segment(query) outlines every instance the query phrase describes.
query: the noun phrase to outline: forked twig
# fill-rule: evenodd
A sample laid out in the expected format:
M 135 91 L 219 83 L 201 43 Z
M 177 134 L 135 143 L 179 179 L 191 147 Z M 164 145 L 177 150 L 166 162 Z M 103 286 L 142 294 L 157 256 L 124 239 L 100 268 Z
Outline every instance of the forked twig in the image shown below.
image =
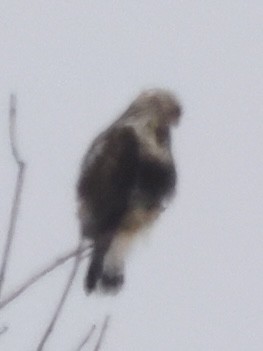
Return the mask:
M 73 268 L 70 275 L 68 279 L 62 295 L 57 306 L 53 316 L 41 340 L 36 350 L 38 351 L 42 351 L 43 350 L 48 339 L 52 332 L 57 321 L 59 317 L 67 297 L 72 286 L 74 280 L 76 276 L 81 259 L 81 249 L 83 244 L 81 240 L 80 241 L 80 242 L 77 254 L 76 254 L 74 263 Z
M 108 316 L 106 316 L 100 333 L 97 343 L 95 346 L 94 350 L 92 351 L 99 351 L 105 336 L 106 332 L 108 328 L 110 318 L 109 314 Z
M 77 348 L 76 349 L 75 351 L 81 351 L 83 348 L 89 341 L 96 328 L 96 327 L 94 324 L 90 329 L 88 333 Z
M 0 309 L 4 308 L 5 307 L 34 284 L 46 275 L 65 263 L 70 259 L 74 258 L 78 252 L 78 249 L 75 249 L 57 259 L 52 263 L 48 266 L 43 269 L 39 272 L 34 275 L 25 282 L 18 288 L 13 292 L 10 294 L 0 302 Z M 83 246 L 81 253 L 81 261 L 89 256 L 88 248 L 89 250 L 90 246 L 86 246 L 86 247 Z
M 0 299 L 1 301 L 2 292 L 9 260 L 12 245 L 14 240 L 15 230 L 16 225 L 19 212 L 19 208 L 23 187 L 24 179 L 24 175 L 26 164 L 21 158 L 18 151 L 16 137 L 16 96 L 12 94 L 10 97 L 9 118 L 9 129 L 10 145 L 13 158 L 17 164 L 18 170 L 16 183 L 14 197 L 13 199 L 7 236 L 3 254 L 2 262 L 0 268 Z
M 17 289 L 2 300 L 2 295 L 5 278 L 10 258 L 11 251 L 14 240 L 17 221 L 19 214 L 22 193 L 25 175 L 26 164 L 20 156 L 17 145 L 16 132 L 16 120 L 17 116 L 16 97 L 13 93 L 10 97 L 9 112 L 9 139 L 12 156 L 18 168 L 17 176 L 8 229 L 2 260 L 0 267 L 0 309 L 2 309 L 23 293 L 30 287 L 42 278 L 69 260 L 75 258 L 74 264 L 70 275 L 68 279 L 62 295 L 57 306 L 53 316 L 37 348 L 37 351 L 42 351 L 44 348 L 48 339 L 52 332 L 59 317 L 78 270 L 79 265 L 82 260 L 89 256 L 89 250 L 90 246 L 84 246 L 82 241 L 77 249 L 73 250 L 56 260 L 51 264 L 30 278 Z M 107 330 L 110 316 L 106 316 L 96 345 L 93 351 L 99 351 Z M 94 324 L 78 347 L 76 351 L 79 351 L 87 344 L 95 330 L 96 326 Z M 8 330 L 8 326 L 3 326 L 0 330 L 0 337 Z

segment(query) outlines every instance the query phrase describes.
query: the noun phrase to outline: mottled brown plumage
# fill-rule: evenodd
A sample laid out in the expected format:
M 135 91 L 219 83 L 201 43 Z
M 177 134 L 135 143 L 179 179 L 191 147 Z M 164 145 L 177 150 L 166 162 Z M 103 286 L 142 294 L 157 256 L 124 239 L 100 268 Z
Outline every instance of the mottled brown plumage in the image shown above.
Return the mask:
M 171 198 L 174 193 L 176 182 L 176 173 L 171 150 L 170 129 L 172 125 L 176 125 L 181 114 L 180 105 L 175 97 L 168 91 L 158 89 L 145 91 L 137 97 L 123 114 L 105 131 L 100 134 L 94 141 L 84 158 L 77 187 L 77 191 L 79 203 L 79 214 L 82 236 L 92 241 L 93 245 L 92 256 L 85 283 L 86 290 L 90 292 L 100 286 L 105 292 L 119 289 L 123 283 L 124 279 L 123 267 L 127 248 L 138 232 L 153 222 L 165 208 L 165 203 Z

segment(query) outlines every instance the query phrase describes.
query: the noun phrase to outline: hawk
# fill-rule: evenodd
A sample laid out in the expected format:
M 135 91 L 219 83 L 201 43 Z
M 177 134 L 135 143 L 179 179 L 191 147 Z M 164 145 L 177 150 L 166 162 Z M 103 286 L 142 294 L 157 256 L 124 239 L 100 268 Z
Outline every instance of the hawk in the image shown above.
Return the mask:
M 85 282 L 85 291 L 90 292 L 99 288 L 106 292 L 118 291 L 124 283 L 124 263 L 127 251 L 131 243 L 142 230 L 154 222 L 163 211 L 175 192 L 176 180 L 176 172 L 171 150 L 171 127 L 177 125 L 181 112 L 181 106 L 177 99 L 171 92 L 161 89 L 152 89 L 143 92 L 132 102 L 125 112 L 104 131 L 96 137 L 91 146 L 84 157 L 77 186 L 77 194 L 79 206 L 79 217 L 81 234 L 84 239 L 89 239 L 92 243 L 92 251 Z

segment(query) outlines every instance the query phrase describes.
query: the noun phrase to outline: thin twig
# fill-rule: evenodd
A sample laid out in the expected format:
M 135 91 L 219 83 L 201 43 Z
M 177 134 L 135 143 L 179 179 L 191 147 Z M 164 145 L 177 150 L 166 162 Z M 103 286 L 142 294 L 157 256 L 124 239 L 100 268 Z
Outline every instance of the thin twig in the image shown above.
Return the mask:
M 90 329 L 88 333 L 77 348 L 76 349 L 75 351 L 81 351 L 83 348 L 89 341 L 96 328 L 96 327 L 94 324 Z
M 99 351 L 105 336 L 106 332 L 108 328 L 110 317 L 111 316 L 106 316 L 102 327 L 101 332 L 98 339 L 97 344 L 96 343 L 94 350 L 92 351 Z
M 19 166 L 22 162 L 23 165 L 24 163 L 19 153 L 17 145 L 16 136 L 16 125 L 17 113 L 17 109 L 16 104 L 17 106 L 17 100 L 15 95 L 11 93 L 10 98 L 9 118 L 9 128 L 10 142 L 11 150 L 14 160 Z
M 57 268 L 65 263 L 70 259 L 74 258 L 77 254 L 79 249 L 75 249 L 57 259 L 52 263 L 48 266 L 43 269 L 39 272 L 34 275 L 25 282 L 18 288 L 13 292 L 10 294 L 5 298 L 4 298 L 0 304 L 0 310 L 5 307 L 34 284 L 39 280 Z M 84 259 L 89 256 L 89 254 L 88 250 L 91 246 L 85 246 L 87 247 L 83 247 L 81 252 L 82 256 L 81 255 L 81 260 Z
M 21 158 L 18 151 L 16 139 L 16 99 L 15 95 L 10 95 L 9 120 L 9 126 L 10 144 L 12 155 L 17 165 L 18 169 L 17 177 L 14 196 L 12 203 L 9 226 L 5 245 L 3 255 L 2 262 L 0 268 L 0 300 L 1 298 L 2 292 L 6 273 L 12 246 L 14 240 L 15 230 L 16 225 L 19 212 L 19 208 L 24 181 L 24 175 L 26 164 Z
M 36 350 L 38 351 L 42 351 L 43 350 L 48 339 L 52 332 L 59 317 L 67 297 L 69 293 L 76 275 L 78 270 L 79 265 L 81 260 L 81 253 L 82 241 L 80 240 L 78 251 L 75 257 L 75 260 L 72 271 L 69 277 L 65 287 L 63 293 L 52 318 L 40 342 Z

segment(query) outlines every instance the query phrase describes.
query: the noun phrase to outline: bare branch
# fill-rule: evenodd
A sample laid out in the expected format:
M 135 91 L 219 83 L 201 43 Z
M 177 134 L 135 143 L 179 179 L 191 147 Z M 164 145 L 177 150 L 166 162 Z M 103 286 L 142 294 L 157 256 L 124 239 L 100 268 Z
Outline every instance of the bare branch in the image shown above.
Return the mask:
M 76 347 L 76 351 L 81 351 L 83 348 L 89 341 L 96 328 L 96 327 L 94 324 L 90 329 L 88 333 L 77 348 Z
M 105 336 L 106 332 L 108 328 L 110 318 L 109 314 L 108 316 L 106 316 L 102 327 L 101 332 L 98 339 L 97 343 L 93 351 L 99 351 Z
M 12 94 L 10 96 L 9 119 L 9 129 L 10 141 L 11 151 L 14 159 L 18 166 L 25 163 L 24 162 L 20 156 L 19 153 L 17 145 L 16 136 L 16 128 L 17 108 L 16 109 L 17 102 L 16 95 Z
M 75 260 L 72 271 L 69 277 L 67 282 L 60 300 L 58 304 L 54 314 L 36 350 L 38 351 L 42 351 L 45 346 L 46 343 L 53 330 L 56 323 L 59 317 L 63 307 L 66 301 L 66 299 L 69 293 L 76 275 L 78 270 L 79 265 L 81 260 L 81 249 L 83 244 L 81 240 L 80 241 L 78 251 L 75 257 Z
M 19 212 L 19 208 L 24 181 L 25 163 L 21 158 L 18 151 L 16 140 L 16 99 L 15 95 L 10 95 L 9 120 L 10 144 L 12 155 L 17 165 L 18 169 L 17 177 L 14 196 L 12 203 L 9 226 L 1 265 L 0 268 L 0 300 L 1 298 L 2 292 L 6 273 L 8 265 L 11 249 L 14 240 L 15 230 L 16 225 Z
M 37 351 L 43 351 L 48 339 L 52 333 L 56 323 L 60 315 L 77 273 L 81 260 L 89 256 L 88 250 L 91 246 L 84 246 L 82 241 L 78 248 L 68 253 L 56 260 L 51 264 L 30 278 L 21 286 L 2 300 L 2 294 L 7 270 L 10 259 L 11 251 L 14 240 L 17 222 L 19 214 L 21 200 L 25 175 L 26 164 L 22 159 L 17 146 L 16 129 L 17 110 L 16 101 L 16 96 L 12 94 L 10 97 L 9 110 L 9 138 L 11 153 L 18 169 L 15 188 L 6 240 L 3 253 L 2 261 L 0 267 L 0 309 L 5 307 L 24 292 L 30 287 L 42 278 L 69 260 L 75 258 L 74 264 L 70 275 L 68 279 L 62 295 L 59 301 L 53 316 L 37 348 Z M 106 332 L 108 327 L 109 320 L 109 316 L 107 316 L 104 322 L 96 345 L 94 351 L 99 351 Z M 76 350 L 79 351 L 88 343 L 96 327 L 94 324 Z M 8 330 L 8 327 L 4 326 L 0 330 L 0 337 Z
M 42 278 L 53 271 L 54 270 L 65 263 L 69 260 L 75 257 L 78 253 L 78 249 L 75 249 L 65 254 L 61 257 L 57 259 L 52 263 L 48 266 L 41 270 L 30 278 L 18 288 L 13 292 L 10 294 L 0 302 L 0 309 L 4 308 L 5 307 L 34 284 Z M 81 261 L 89 256 L 88 248 L 89 250 L 90 246 L 86 246 L 85 248 L 84 245 L 81 249 Z

